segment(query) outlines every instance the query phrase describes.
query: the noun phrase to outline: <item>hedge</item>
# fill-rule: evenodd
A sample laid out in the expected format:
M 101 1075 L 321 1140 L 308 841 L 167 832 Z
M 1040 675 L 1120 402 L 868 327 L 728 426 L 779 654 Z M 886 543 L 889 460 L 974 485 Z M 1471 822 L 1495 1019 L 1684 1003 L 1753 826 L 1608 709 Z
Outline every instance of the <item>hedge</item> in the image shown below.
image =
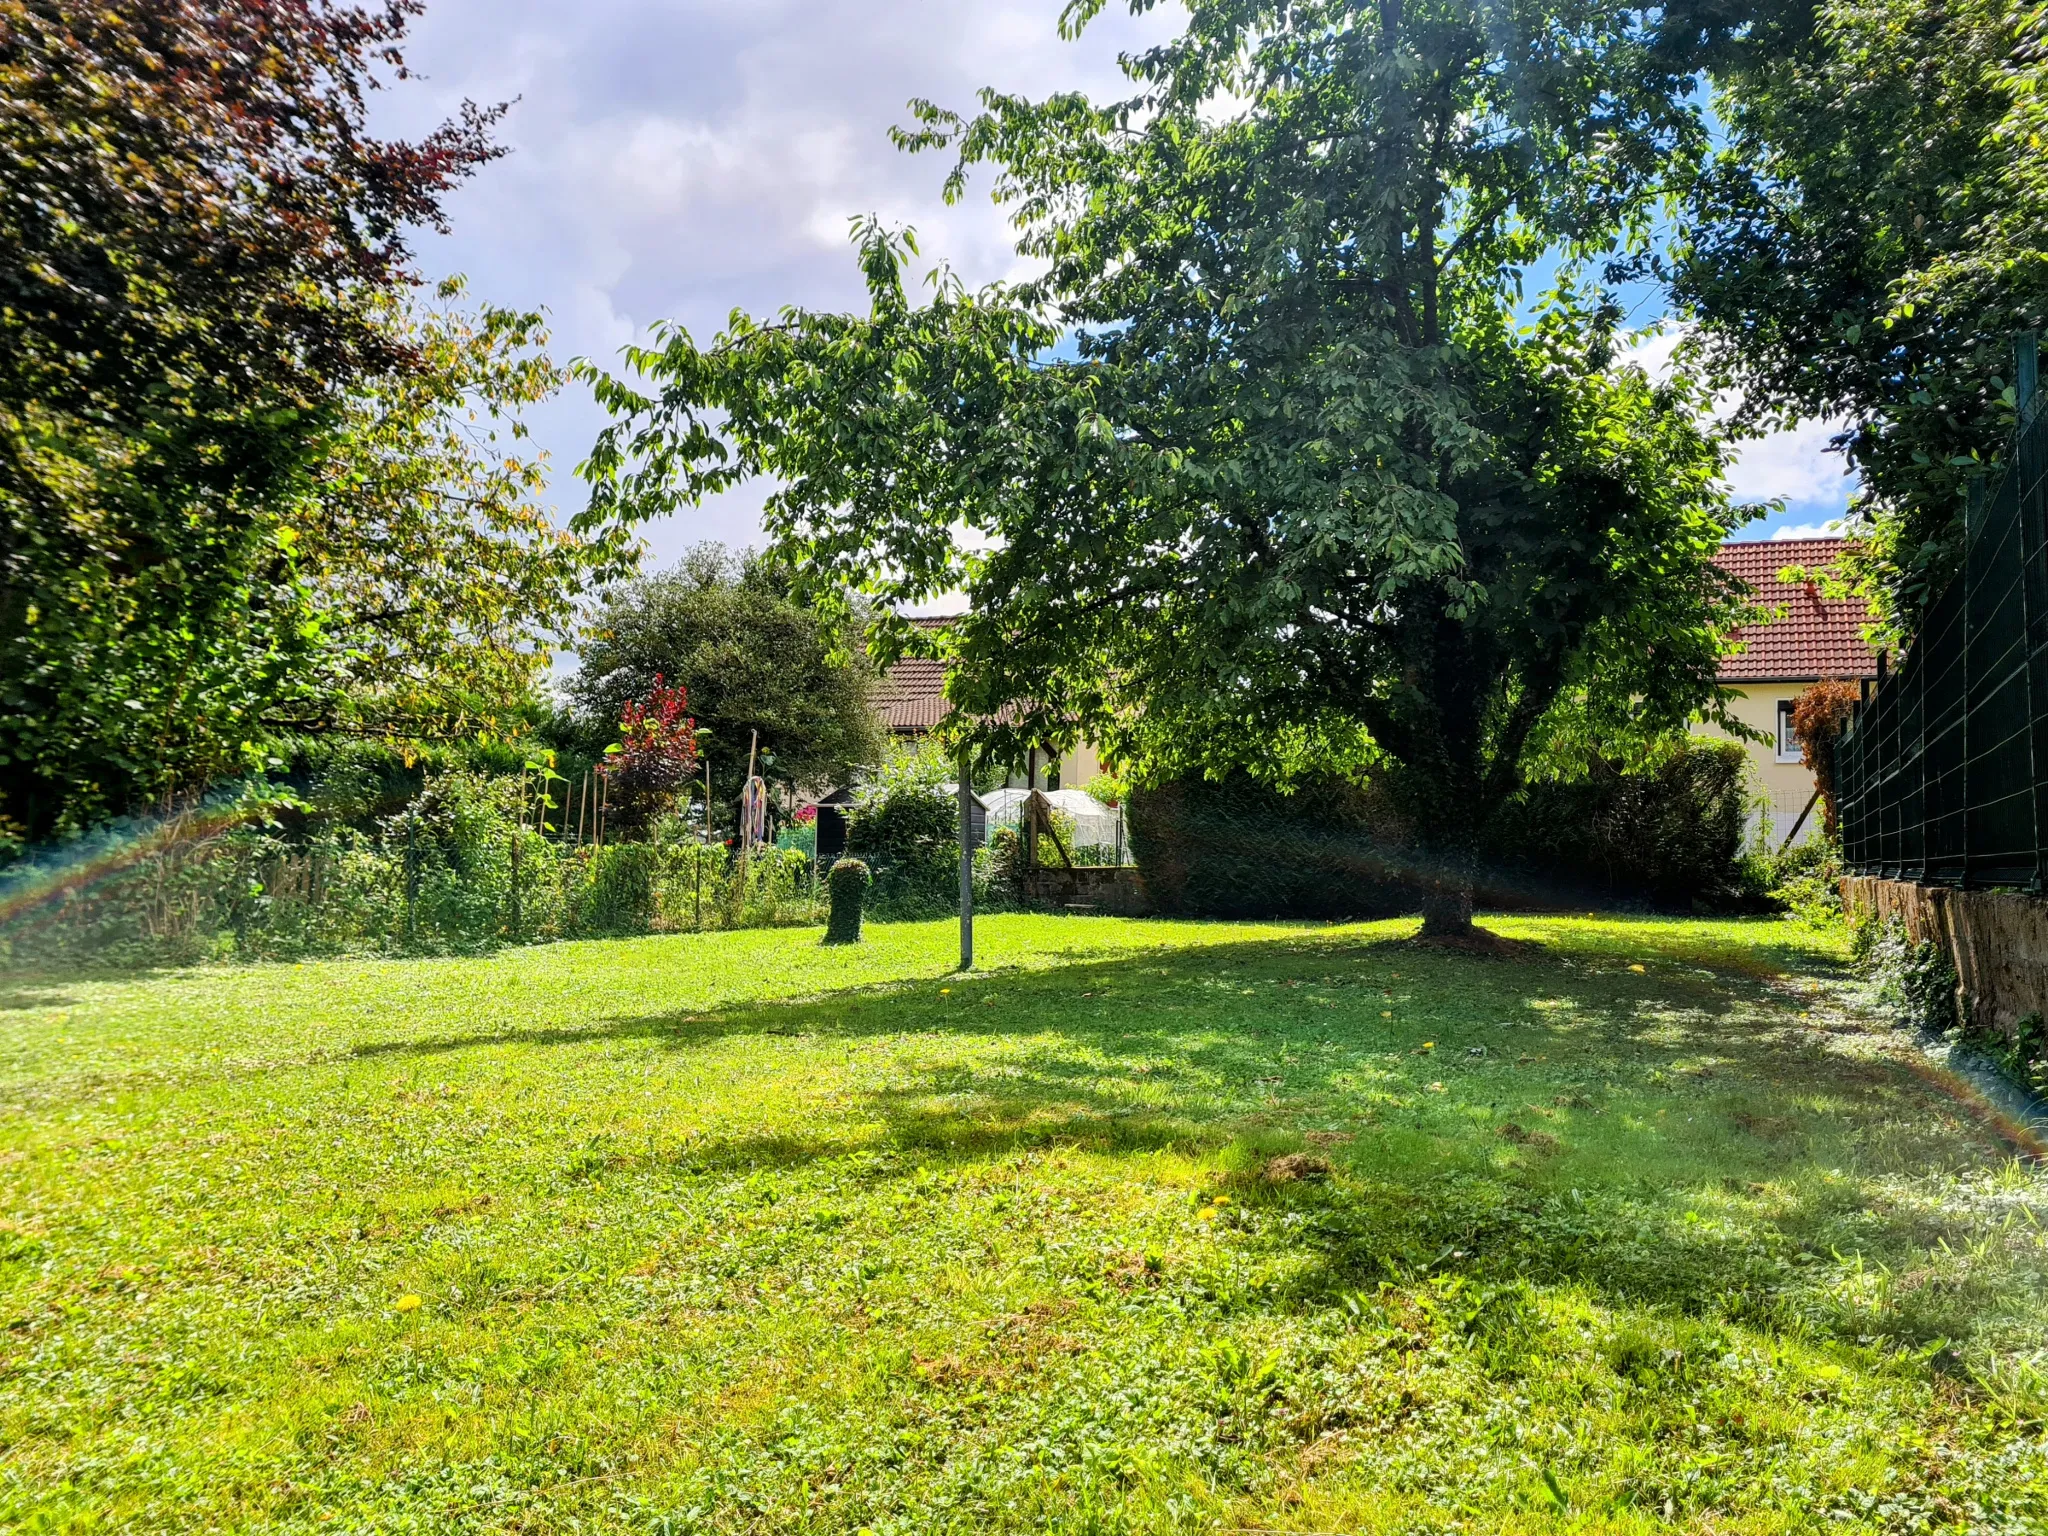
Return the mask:
M 1133 791 L 1127 804 L 1132 847 L 1154 907 L 1163 913 L 1218 917 L 1379 918 L 1416 911 L 1420 894 L 1411 874 L 1419 861 L 1399 820 L 1370 785 L 1313 781 L 1285 795 L 1240 773 L 1219 781 L 1187 780 Z M 1725 909 L 1742 904 L 1739 866 L 1747 808 L 1744 752 L 1733 744 L 1697 744 L 1678 749 L 1654 766 L 1631 773 L 1600 765 L 1586 780 L 1528 785 L 1505 804 L 1483 833 L 1478 895 L 1484 905 L 1545 907 L 1618 902 L 1682 909 Z

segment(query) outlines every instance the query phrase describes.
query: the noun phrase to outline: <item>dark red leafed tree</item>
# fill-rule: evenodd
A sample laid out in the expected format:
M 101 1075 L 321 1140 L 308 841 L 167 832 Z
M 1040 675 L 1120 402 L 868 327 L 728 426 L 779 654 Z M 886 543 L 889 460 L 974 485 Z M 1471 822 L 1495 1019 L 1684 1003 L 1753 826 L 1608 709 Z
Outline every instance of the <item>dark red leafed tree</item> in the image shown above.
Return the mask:
M 607 781 L 607 823 L 624 833 L 641 832 L 674 808 L 680 792 L 691 779 L 697 764 L 694 719 L 687 715 L 687 690 L 670 686 L 658 675 L 646 701 L 628 701 L 619 720 L 620 742 L 609 751 L 602 769 Z

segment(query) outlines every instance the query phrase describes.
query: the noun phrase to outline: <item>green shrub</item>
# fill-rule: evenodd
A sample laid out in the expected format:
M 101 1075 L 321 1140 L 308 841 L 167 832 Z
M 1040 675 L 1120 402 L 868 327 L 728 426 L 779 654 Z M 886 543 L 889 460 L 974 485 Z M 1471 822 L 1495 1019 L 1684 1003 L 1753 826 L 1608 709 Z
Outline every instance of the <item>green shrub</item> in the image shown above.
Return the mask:
M 26 912 L 0 935 L 0 952 L 16 962 L 51 966 L 180 964 L 223 959 L 288 959 L 351 952 L 461 953 L 510 942 L 816 921 L 819 907 L 809 859 L 798 850 L 757 849 L 742 880 L 736 859 L 721 845 L 704 846 L 672 817 L 646 842 L 567 846 L 520 822 L 520 780 L 450 772 L 433 777 L 406 808 L 363 829 L 350 825 L 287 829 L 274 825 L 217 826 L 198 816 L 78 852 L 69 867 L 12 870 L 0 893 L 27 891 L 38 877 L 55 890 L 42 901 L 16 899 Z
M 957 800 L 944 789 L 947 764 L 934 748 L 898 753 L 855 790 L 845 854 L 868 865 L 873 877 L 872 906 L 878 916 L 894 918 L 927 916 L 953 909 L 957 901 L 959 848 Z
M 1957 999 L 1958 977 L 1944 950 L 1932 940 L 1914 940 L 1903 923 L 1894 917 L 1867 925 L 1859 945 L 1880 1003 L 1895 1010 L 1903 1023 L 1943 1036 L 1956 1029 L 1960 1022 Z
M 1741 860 L 1741 875 L 1745 891 L 1764 901 L 1773 902 L 1799 920 L 1817 927 L 1838 927 L 1845 921 L 1841 893 L 1842 867 L 1838 844 L 1818 835 L 1779 853 L 1766 847 L 1749 853 Z
M 659 850 L 649 843 L 616 843 L 578 851 L 583 876 L 576 893 L 574 932 L 586 936 L 626 936 L 650 932 L 655 915 Z
M 1371 917 L 1418 910 L 1416 875 L 1425 858 L 1375 789 L 1343 781 L 1309 782 L 1287 795 L 1239 773 L 1220 780 L 1188 780 L 1131 792 L 1127 810 L 1132 847 L 1152 900 L 1162 911 L 1217 917 Z M 1583 781 L 1531 783 L 1512 797 L 1481 833 L 1479 898 L 1489 905 L 1560 904 L 1619 899 L 1687 909 L 1743 905 L 1740 856 L 1749 807 L 1745 753 L 1733 744 L 1684 744 L 1633 773 L 1601 764 Z
M 1584 780 L 1533 782 L 1511 797 L 1484 832 L 1484 852 L 1506 894 L 1553 901 L 1580 895 L 1640 900 L 1673 908 L 1741 906 L 1744 892 L 1740 862 L 1750 800 L 1746 753 L 1734 743 L 1686 744 L 1633 772 L 1598 763 Z
M 843 858 L 835 863 L 829 875 L 830 911 L 824 944 L 848 944 L 860 942 L 864 902 L 874 878 L 867 865 L 858 859 Z

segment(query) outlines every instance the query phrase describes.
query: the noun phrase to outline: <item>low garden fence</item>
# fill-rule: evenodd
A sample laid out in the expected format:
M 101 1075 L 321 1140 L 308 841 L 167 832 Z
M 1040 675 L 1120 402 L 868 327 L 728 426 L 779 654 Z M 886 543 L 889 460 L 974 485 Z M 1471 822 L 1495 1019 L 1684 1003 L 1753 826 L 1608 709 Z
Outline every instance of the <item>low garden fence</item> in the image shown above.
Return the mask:
M 1926 884 L 2041 889 L 2048 859 L 2048 416 L 2037 388 L 2036 348 L 2030 336 L 2019 347 L 2016 390 L 2021 412 L 2010 466 L 1990 495 L 1974 487 L 1966 511 L 1962 571 L 1928 608 L 1919 636 L 1896 669 L 1880 665 L 1837 748 L 1835 774 L 1844 862 L 1858 873 Z

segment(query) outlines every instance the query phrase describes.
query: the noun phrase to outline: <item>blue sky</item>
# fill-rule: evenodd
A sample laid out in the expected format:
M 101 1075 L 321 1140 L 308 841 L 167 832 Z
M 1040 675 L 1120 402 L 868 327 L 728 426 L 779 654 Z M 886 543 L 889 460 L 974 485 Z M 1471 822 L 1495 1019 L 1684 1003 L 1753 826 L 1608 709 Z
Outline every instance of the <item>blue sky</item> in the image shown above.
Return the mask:
M 549 311 L 557 356 L 587 355 L 606 363 L 655 321 L 672 318 L 707 340 L 733 308 L 854 307 L 862 294 L 845 236 L 850 217 L 870 212 L 918 227 L 925 253 L 945 257 L 971 285 L 1019 273 L 1003 216 L 981 195 L 949 210 L 938 197 L 944 163 L 897 152 L 886 137 L 913 96 L 967 108 L 982 85 L 1037 94 L 1074 87 L 1102 95 L 1120 89 L 1116 53 L 1170 33 L 1174 17 L 1107 14 L 1075 44 L 1056 37 L 1057 0 L 432 0 L 408 55 L 424 78 L 382 94 L 376 112 L 384 132 L 420 132 L 466 98 L 515 101 L 499 134 L 512 153 L 484 170 L 448 203 L 452 235 L 421 235 L 418 250 L 427 275 L 467 274 L 474 298 Z M 1849 488 L 1818 424 L 1749 447 L 1735 469 L 1735 490 L 1749 499 L 1787 498 L 1788 511 L 1745 536 L 1819 523 L 1841 511 Z M 744 491 L 646 530 L 653 567 L 702 537 L 743 545 L 758 536 L 759 491 Z M 535 437 L 551 456 L 554 502 L 565 512 L 581 500 L 571 472 L 602 422 L 587 398 L 573 393 L 532 417 Z

